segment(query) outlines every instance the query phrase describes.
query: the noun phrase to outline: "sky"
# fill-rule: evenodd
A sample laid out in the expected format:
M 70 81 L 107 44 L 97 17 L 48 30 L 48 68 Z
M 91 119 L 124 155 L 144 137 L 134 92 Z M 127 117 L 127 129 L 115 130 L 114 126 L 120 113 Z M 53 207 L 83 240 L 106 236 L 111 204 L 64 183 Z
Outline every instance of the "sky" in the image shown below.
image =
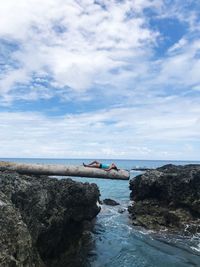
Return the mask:
M 187 160 L 200 160 L 200 0 L 39 0 L 0 0 L 0 157 L 81 158 Z

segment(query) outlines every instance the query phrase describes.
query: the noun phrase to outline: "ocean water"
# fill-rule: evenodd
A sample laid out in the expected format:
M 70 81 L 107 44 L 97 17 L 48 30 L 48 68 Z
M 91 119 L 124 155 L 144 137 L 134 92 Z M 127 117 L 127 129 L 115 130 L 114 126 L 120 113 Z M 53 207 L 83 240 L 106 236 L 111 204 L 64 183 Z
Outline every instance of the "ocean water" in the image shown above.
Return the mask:
M 166 233 L 159 234 L 136 227 L 132 226 L 128 216 L 127 208 L 130 203 L 129 194 L 130 196 L 129 181 L 122 181 L 88 178 L 72 177 L 76 181 L 96 183 L 99 187 L 101 194 L 101 199 L 110 198 L 115 200 L 120 203 L 120 207 L 125 209 L 124 213 L 118 213 L 119 206 L 113 207 L 102 205 L 100 214 L 96 218 L 94 230 L 92 235 L 94 247 L 88 256 L 88 260 L 91 267 L 187 267 L 191 266 L 200 267 L 200 235 L 196 234 L 189 238 L 185 236 L 170 235 Z M 171 163 L 179 165 L 194 163 L 200 164 L 200 162 L 178 161 L 161 161 L 129 160 L 113 160 L 119 168 L 123 168 L 129 170 L 136 167 L 147 167 L 152 168 L 161 166 L 165 164 Z M 11 161 L 20 162 L 63 164 L 72 164 L 79 165 L 83 162 L 87 163 L 91 160 L 75 159 L 8 159 Z M 131 177 L 133 178 L 141 172 L 138 171 L 131 171 Z M 112 160 L 100 160 L 106 163 L 111 163 Z M 3 160 L 9 160 L 7 159 L 0 159 Z

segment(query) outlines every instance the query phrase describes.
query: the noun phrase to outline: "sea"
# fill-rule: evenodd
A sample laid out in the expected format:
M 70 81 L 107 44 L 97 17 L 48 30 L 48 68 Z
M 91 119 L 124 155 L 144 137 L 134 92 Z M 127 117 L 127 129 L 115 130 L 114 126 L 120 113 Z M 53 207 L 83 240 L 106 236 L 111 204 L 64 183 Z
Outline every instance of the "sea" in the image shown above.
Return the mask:
M 168 234 L 167 232 L 157 233 L 133 226 L 131 223 L 127 209 L 130 204 L 130 198 L 129 181 L 99 179 L 91 178 L 72 177 L 73 180 L 83 182 L 96 183 L 100 189 L 101 195 L 101 199 L 110 198 L 115 200 L 120 203 L 120 209 L 124 209 L 124 213 L 119 213 L 119 206 L 114 207 L 102 205 L 101 210 L 96 219 L 94 229 L 92 235 L 93 246 L 88 256 L 88 262 L 90 267 L 200 267 L 200 234 L 195 234 L 189 238 L 187 234 L 187 229 L 185 229 L 186 234 L 184 236 Z M 110 160 L 100 159 L 101 162 L 108 163 L 114 162 L 120 168 L 129 170 L 133 180 L 142 171 L 133 171 L 132 168 L 156 168 L 171 163 L 177 165 L 194 164 L 200 164 L 200 161 L 172 161 L 150 160 Z M 27 159 L 0 159 L 8 161 L 30 163 L 66 164 L 78 165 L 82 165 L 83 162 L 88 163 L 93 160 L 87 159 Z M 65 177 L 57 177 L 60 179 Z

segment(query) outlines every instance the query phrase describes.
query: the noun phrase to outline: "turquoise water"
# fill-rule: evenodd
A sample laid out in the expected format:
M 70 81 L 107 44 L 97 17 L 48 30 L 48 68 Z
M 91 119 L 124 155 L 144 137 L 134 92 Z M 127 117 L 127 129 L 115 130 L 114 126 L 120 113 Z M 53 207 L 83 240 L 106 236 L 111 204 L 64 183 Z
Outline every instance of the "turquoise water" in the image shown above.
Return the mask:
M 189 239 L 185 237 L 168 235 L 166 233 L 158 234 L 132 226 L 128 216 L 127 207 L 130 203 L 129 196 L 129 181 L 120 181 L 89 178 L 81 178 L 75 177 L 72 179 L 83 182 L 94 182 L 99 186 L 101 193 L 101 199 L 107 198 L 111 198 L 119 202 L 121 207 L 125 209 L 124 213 L 118 213 L 119 206 L 113 207 L 102 205 L 102 209 L 96 220 L 93 236 L 94 242 L 94 247 L 89 256 L 89 260 L 91 267 L 187 267 L 191 266 L 200 267 L 200 236 L 196 235 Z M 200 163 L 200 162 L 170 161 L 155 161 L 133 160 L 114 160 L 119 167 L 130 170 L 135 167 L 158 167 L 168 163 L 179 164 Z M 41 163 L 64 164 L 73 164 L 80 165 L 84 160 L 87 164 L 90 160 L 75 159 L 26 159 L 9 159 L 12 161 Z M 139 172 L 131 171 L 131 177 L 136 176 Z M 106 163 L 111 163 L 112 160 L 102 160 Z

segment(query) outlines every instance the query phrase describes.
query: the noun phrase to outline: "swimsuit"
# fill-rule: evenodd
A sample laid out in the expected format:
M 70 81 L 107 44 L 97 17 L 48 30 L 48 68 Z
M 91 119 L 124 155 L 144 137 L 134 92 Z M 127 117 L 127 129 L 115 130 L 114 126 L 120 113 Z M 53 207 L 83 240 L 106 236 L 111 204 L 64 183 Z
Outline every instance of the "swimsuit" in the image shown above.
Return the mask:
M 105 169 L 107 169 L 111 166 L 108 164 L 100 164 L 100 168 Z

